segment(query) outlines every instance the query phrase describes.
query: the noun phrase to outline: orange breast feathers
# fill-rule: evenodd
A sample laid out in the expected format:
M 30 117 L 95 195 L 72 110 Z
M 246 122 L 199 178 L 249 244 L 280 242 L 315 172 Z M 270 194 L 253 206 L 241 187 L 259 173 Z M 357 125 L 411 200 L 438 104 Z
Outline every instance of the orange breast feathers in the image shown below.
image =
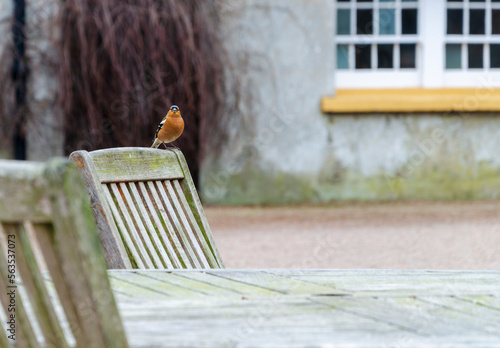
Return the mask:
M 183 133 L 184 127 L 184 122 L 183 118 L 178 115 L 169 115 L 174 112 L 169 111 L 168 115 L 162 120 L 163 126 L 158 130 L 157 137 L 160 142 L 165 143 L 169 143 L 175 141 Z

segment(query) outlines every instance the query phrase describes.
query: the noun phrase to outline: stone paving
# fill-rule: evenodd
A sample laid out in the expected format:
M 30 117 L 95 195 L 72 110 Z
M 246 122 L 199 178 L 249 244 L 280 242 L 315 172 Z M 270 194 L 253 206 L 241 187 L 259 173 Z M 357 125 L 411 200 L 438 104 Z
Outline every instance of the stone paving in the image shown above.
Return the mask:
M 340 268 L 410 269 L 475 269 L 500 270 L 500 201 L 434 202 L 421 202 L 382 203 L 348 203 L 314 206 L 260 207 L 205 207 L 207 216 L 226 267 L 231 268 Z

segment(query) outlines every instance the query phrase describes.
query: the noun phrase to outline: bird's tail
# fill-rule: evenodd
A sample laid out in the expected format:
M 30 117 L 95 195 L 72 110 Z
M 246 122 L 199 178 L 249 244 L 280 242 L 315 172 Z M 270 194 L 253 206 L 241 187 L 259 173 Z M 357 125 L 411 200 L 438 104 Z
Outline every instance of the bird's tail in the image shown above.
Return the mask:
M 158 148 L 161 143 L 161 141 L 157 138 L 155 138 L 154 142 L 151 147 L 152 148 Z

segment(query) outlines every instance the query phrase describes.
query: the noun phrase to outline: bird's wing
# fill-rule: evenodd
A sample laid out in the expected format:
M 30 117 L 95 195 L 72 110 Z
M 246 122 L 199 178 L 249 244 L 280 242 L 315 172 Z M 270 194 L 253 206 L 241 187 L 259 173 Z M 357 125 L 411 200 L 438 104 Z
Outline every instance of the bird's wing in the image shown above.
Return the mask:
M 158 132 L 160 131 L 164 124 L 166 120 L 166 117 L 168 116 L 165 116 L 158 126 L 156 131 L 155 134 L 155 138 L 159 137 L 158 136 Z

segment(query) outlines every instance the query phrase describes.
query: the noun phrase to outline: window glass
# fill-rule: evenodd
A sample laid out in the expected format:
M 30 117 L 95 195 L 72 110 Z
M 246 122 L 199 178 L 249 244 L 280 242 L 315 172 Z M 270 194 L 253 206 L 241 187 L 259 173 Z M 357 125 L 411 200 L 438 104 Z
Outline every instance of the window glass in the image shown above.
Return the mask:
M 350 10 L 348 9 L 338 9 L 337 12 L 337 34 L 340 35 L 349 35 L 350 33 Z
M 448 9 L 447 12 L 447 34 L 462 34 L 463 32 L 463 10 L 461 9 Z
M 500 44 L 491 44 L 490 47 L 490 67 L 493 68 L 500 68 Z
M 364 45 L 355 45 L 355 63 L 356 69 L 370 69 L 371 67 L 371 45 L 367 45 L 363 44 Z
M 468 47 L 468 67 L 471 68 L 483 68 L 483 44 L 469 44 Z
M 380 9 L 379 12 L 379 31 L 380 35 L 391 35 L 395 34 L 395 9 Z
M 461 67 L 461 45 L 459 44 L 447 44 L 446 47 L 446 53 L 445 51 L 446 59 L 446 69 L 460 69 Z
M 378 68 L 393 68 L 393 49 L 394 45 L 392 44 L 380 44 L 377 46 L 377 50 Z
M 401 19 L 402 17 L 402 34 L 417 34 L 417 9 L 403 9 Z
M 404 69 L 411 68 L 416 68 L 416 44 L 401 44 L 400 47 L 400 68 Z
M 492 34 L 500 34 L 500 10 L 498 9 L 497 9 L 492 10 Z
M 472 35 L 484 35 L 485 33 L 485 10 L 481 9 L 471 9 L 469 12 L 469 33 Z
M 340 69 L 348 69 L 349 67 L 349 59 L 348 52 L 349 46 L 344 44 L 341 44 L 337 45 L 337 68 Z
M 358 9 L 357 11 L 356 22 L 357 34 L 360 35 L 360 34 L 369 35 L 373 34 L 373 10 L 371 9 Z

